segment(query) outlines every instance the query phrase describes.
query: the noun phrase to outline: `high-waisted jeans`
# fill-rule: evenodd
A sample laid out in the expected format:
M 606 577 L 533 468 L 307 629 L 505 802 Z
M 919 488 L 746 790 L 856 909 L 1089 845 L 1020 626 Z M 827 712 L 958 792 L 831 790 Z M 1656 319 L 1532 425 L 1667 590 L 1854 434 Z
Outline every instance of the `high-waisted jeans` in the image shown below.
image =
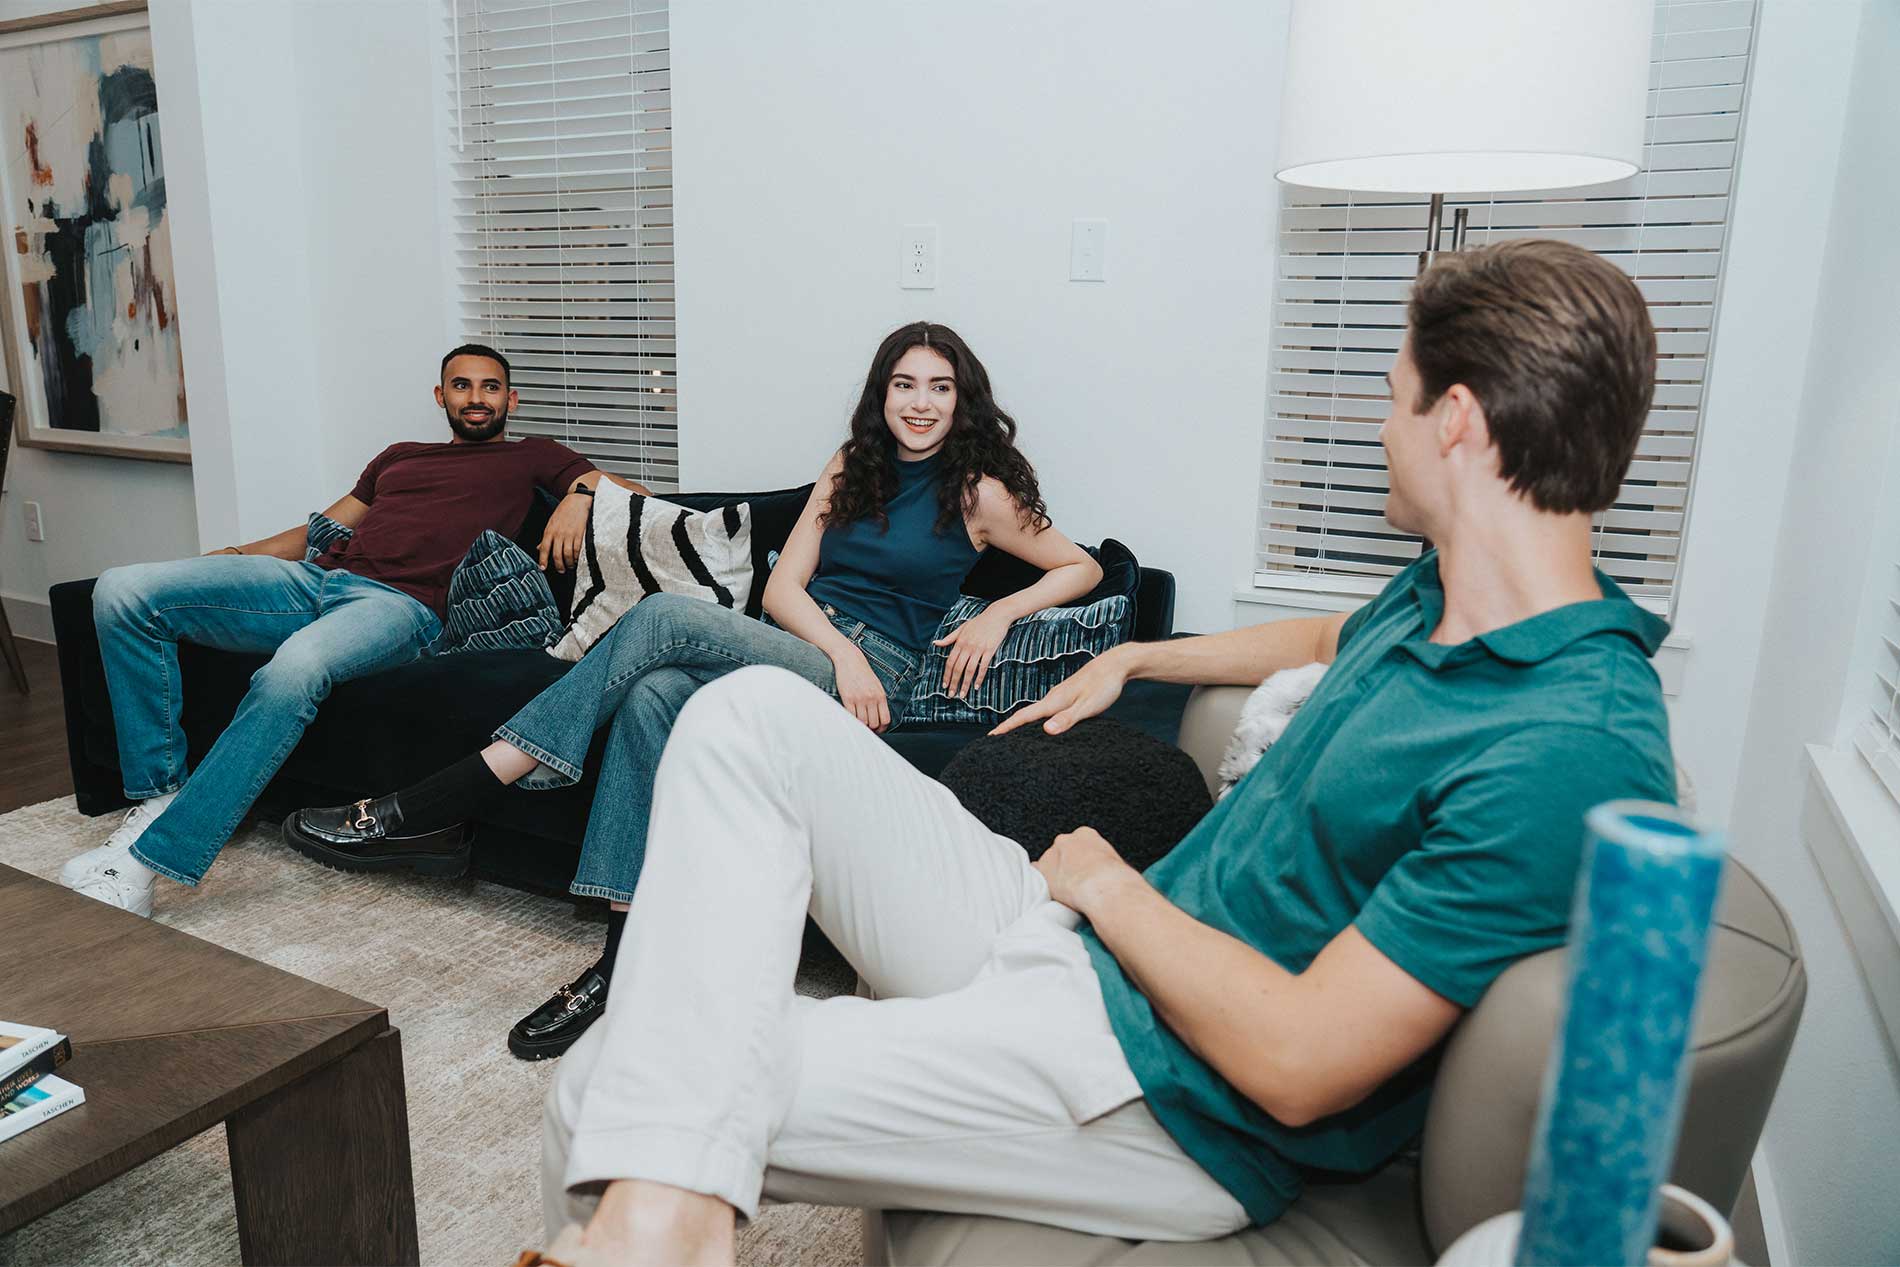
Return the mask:
M 643 864 L 655 773 L 676 717 L 698 688 L 744 666 L 762 665 L 786 668 L 836 697 L 833 665 L 820 648 L 778 627 L 698 598 L 661 593 L 644 598 L 592 647 L 577 665 L 496 731 L 495 736 L 535 758 L 541 765 L 517 784 L 530 790 L 563 786 L 579 781 L 595 731 L 606 725 L 610 730 L 578 867 L 569 890 L 576 895 L 630 902 Z M 919 662 L 917 655 L 849 616 L 826 608 L 834 627 L 859 646 L 885 691 L 896 725 Z

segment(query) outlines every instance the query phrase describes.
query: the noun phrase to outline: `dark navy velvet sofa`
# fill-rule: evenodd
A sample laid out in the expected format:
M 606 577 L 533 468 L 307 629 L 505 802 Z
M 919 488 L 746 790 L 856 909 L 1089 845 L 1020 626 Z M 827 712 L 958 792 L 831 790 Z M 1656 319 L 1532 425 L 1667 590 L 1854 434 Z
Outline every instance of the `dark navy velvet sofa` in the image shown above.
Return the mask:
M 332 804 L 397 788 L 482 747 L 494 729 L 570 667 L 540 651 L 506 651 L 428 658 L 386 673 L 338 685 L 258 803 L 258 815 L 274 822 L 295 807 Z M 479 877 L 533 891 L 563 894 L 576 866 L 605 734 L 592 750 L 583 782 L 554 792 L 511 792 L 475 829 L 473 871 Z M 97 816 L 124 806 L 111 711 L 91 610 L 92 579 L 55 585 L 50 593 L 62 678 L 71 763 L 78 809 Z M 179 655 L 185 690 L 185 723 L 191 754 L 203 754 L 230 720 L 262 657 L 185 645 Z M 744 494 L 668 494 L 666 499 L 701 510 L 743 501 L 753 506 L 753 551 L 758 576 L 766 575 L 766 554 L 781 549 L 809 493 L 809 487 Z M 1109 715 L 1172 744 L 1189 688 L 1136 682 Z M 970 725 L 899 727 L 885 741 L 920 770 L 934 777 L 983 728 Z M 1143 567 L 1136 599 L 1135 638 L 1156 641 L 1172 635 L 1175 578 L 1169 572 Z M 1037 575 L 1027 565 L 992 550 L 965 579 L 965 592 L 989 598 L 1019 588 Z M 540 506 L 516 536 L 525 544 L 537 541 L 548 511 Z M 564 603 L 572 574 L 549 577 Z

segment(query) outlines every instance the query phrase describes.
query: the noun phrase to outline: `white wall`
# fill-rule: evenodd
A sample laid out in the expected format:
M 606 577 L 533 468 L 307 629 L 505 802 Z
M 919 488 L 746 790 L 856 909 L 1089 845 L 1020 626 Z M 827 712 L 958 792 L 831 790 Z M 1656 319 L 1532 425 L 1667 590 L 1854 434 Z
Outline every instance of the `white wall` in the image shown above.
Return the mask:
M 431 397 L 439 356 L 453 341 L 437 180 L 440 151 L 436 101 L 440 6 L 432 0 L 159 0 L 150 14 L 164 129 L 194 460 L 190 467 L 34 451 L 16 452 L 0 520 L 0 578 L 20 632 L 49 637 L 43 605 L 46 585 L 126 562 L 180 556 L 281 530 L 346 493 L 373 453 L 394 440 L 446 434 Z M 26 543 L 20 503 L 41 501 L 49 528 L 45 544 Z M 0 0 L 0 21 L 69 5 Z
M 1731 227 L 1674 625 L 1693 640 L 1671 721 L 1676 752 L 1696 780 L 1701 810 L 1716 822 L 1729 821 L 1738 783 L 1742 743 L 1769 605 L 1771 562 L 1782 533 L 1790 477 L 1811 469 L 1799 457 L 1796 428 L 1837 175 L 1861 4 L 1856 0 L 1766 0 L 1761 4 L 1744 135 L 1731 207 Z
M 1900 83 L 1890 73 L 1900 49 L 1900 4 L 1875 0 L 1861 7 L 1858 48 L 1852 66 L 1837 180 L 1798 409 L 1790 419 L 1792 450 L 1758 661 L 1752 676 L 1731 826 L 1736 853 L 1752 864 L 1789 909 L 1802 940 L 1812 984 L 1807 1010 L 1764 1142 L 1796 1262 L 1885 1263 L 1900 1261 L 1900 1215 L 1892 1207 L 1894 1142 L 1900 1139 L 1900 1062 L 1886 1037 L 1803 834 L 1829 824 L 1826 814 L 1802 816 L 1807 766 L 1802 744 L 1836 742 L 1845 704 L 1871 695 L 1851 673 L 1867 578 L 1893 553 L 1893 541 L 1874 537 L 1871 526 L 1890 521 L 1900 490 L 1892 455 L 1900 437 L 1900 349 L 1900 246 L 1893 238 L 1892 208 L 1900 197 L 1900 154 L 1893 145 L 1893 120 L 1900 117 Z
M 1151 6 L 968 0 L 953 6 L 849 0 L 676 0 L 672 21 L 682 485 L 694 488 L 774 487 L 810 481 L 839 442 L 877 340 L 899 323 L 924 317 L 953 325 L 987 364 L 1001 404 L 1016 417 L 1058 527 L 1084 542 L 1111 535 L 1179 579 L 1178 628 L 1228 628 L 1233 588 L 1252 571 L 1277 195 L 1272 177 L 1286 4 L 1191 3 L 1171 7 L 1164 21 Z M 939 285 L 932 291 L 899 290 L 896 264 L 901 225 L 939 225 Z M 1071 220 L 1085 216 L 1110 220 L 1106 283 L 1068 282 Z
M 452 436 L 433 396 L 442 354 L 461 339 L 438 246 L 449 234 L 436 200 L 443 136 L 437 129 L 435 63 L 446 39 L 441 0 L 299 0 L 295 22 L 308 205 L 307 252 L 320 376 L 297 384 L 321 401 L 319 421 L 325 444 L 320 489 L 328 499 L 346 494 L 374 454 L 396 440 L 447 440 Z
M 4 497 L 0 497 L 0 597 L 17 636 L 47 640 L 52 636 L 46 593 L 52 583 L 94 575 L 105 567 L 155 557 L 192 554 L 198 549 L 193 496 L 193 468 L 184 465 L 14 447 L 10 458 Z M 0 0 L 0 22 L 79 7 L 76 0 Z M 39 502 L 47 537 L 43 543 L 27 542 L 23 503 Z M 0 359 L 0 387 L 6 384 L 5 362 Z
M 439 435 L 445 426 L 431 399 L 446 326 L 437 190 L 438 139 L 433 101 L 438 7 L 429 0 L 173 0 L 176 28 L 156 32 L 161 94 L 166 91 L 169 53 L 196 89 L 195 113 L 165 120 L 169 163 L 183 145 L 200 181 L 197 198 L 173 198 L 182 309 L 203 336 L 186 342 L 201 537 L 217 544 L 274 533 L 345 494 L 373 453 L 394 440 Z M 186 255 L 196 264 L 186 290 Z

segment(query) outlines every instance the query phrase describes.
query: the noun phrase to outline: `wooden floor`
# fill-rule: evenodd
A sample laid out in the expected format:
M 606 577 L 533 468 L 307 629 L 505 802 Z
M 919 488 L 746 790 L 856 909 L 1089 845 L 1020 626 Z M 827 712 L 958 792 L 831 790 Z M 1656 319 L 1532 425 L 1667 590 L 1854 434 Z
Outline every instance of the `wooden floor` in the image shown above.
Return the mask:
M 31 692 L 21 695 L 0 663 L 0 813 L 73 793 L 69 764 L 56 649 L 50 644 L 22 640 L 18 642 Z

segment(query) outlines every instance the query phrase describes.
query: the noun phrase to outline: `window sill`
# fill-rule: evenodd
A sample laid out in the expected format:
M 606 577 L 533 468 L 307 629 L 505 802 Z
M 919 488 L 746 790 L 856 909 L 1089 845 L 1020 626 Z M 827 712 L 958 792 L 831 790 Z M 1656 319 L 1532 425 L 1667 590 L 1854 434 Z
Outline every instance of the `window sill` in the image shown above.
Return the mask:
M 1317 588 L 1272 587 L 1249 584 L 1236 589 L 1233 596 L 1235 603 L 1269 607 L 1293 608 L 1321 612 L 1348 612 L 1368 601 L 1372 594 Z
M 1817 864 L 1893 1046 L 1900 1053 L 1900 893 L 1900 808 L 1858 753 L 1808 745 L 1810 795 L 1804 798 L 1801 825 L 1805 844 Z

